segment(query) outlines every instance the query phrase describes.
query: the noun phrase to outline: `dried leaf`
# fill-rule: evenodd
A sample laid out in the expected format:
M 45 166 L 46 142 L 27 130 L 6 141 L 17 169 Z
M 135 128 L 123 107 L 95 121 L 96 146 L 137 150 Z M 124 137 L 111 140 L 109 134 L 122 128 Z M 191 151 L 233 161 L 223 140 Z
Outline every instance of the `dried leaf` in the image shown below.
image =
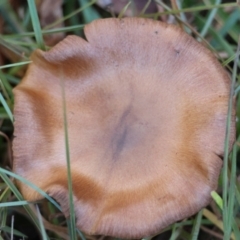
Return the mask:
M 121 12 L 124 7 L 129 3 L 129 0 L 98 0 L 97 3 L 97 4 L 103 8 L 108 9 L 112 12 L 117 13 L 117 14 Z M 131 3 L 124 15 L 125 16 L 135 16 L 141 13 L 142 11 L 148 3 L 148 0 L 133 0 L 135 1 L 131 1 Z M 158 11 L 155 2 L 151 1 L 145 12 L 146 13 L 154 13 Z
M 43 28 L 59 19 L 63 17 L 62 7 L 63 1 L 64 0 L 54 0 L 56 1 L 48 0 L 41 0 L 38 6 L 38 13 L 39 11 L 40 20 L 42 28 Z M 55 33 L 53 34 L 47 35 L 44 37 L 46 45 L 52 46 L 54 45 L 63 39 L 65 35 L 64 33 Z M 54 28 L 58 28 L 63 27 L 63 23 L 56 24 Z

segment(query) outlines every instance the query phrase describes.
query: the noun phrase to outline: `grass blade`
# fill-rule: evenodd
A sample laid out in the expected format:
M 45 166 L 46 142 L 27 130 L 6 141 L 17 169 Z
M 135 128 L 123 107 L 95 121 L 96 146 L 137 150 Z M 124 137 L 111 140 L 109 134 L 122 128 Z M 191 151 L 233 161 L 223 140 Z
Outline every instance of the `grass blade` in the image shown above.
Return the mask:
M 0 208 L 5 207 L 11 207 L 18 206 L 27 205 L 30 203 L 26 201 L 17 201 L 15 202 L 10 202 L 0 203 Z
M 231 230 L 232 226 L 228 226 L 231 221 L 229 218 L 229 210 L 230 212 L 229 206 L 228 185 L 228 165 L 229 145 L 230 131 L 231 125 L 232 115 L 231 115 L 233 107 L 234 88 L 235 86 L 237 72 L 237 68 L 239 59 L 240 43 L 240 37 L 239 39 L 238 49 L 237 52 L 236 57 L 234 63 L 232 76 L 232 80 L 230 96 L 229 100 L 227 122 L 225 138 L 224 160 L 223 171 L 223 214 L 224 234 L 224 240 L 228 240 L 230 238 Z
M 228 202 L 228 223 L 229 231 L 233 230 L 232 229 L 233 217 L 234 208 L 235 198 L 235 190 L 236 184 L 235 186 L 236 178 L 236 161 L 237 155 L 236 157 L 237 151 L 237 146 L 238 145 L 234 144 L 232 156 L 231 161 L 232 161 L 231 168 L 230 181 L 229 186 L 229 190 L 228 195 L 229 193 Z
M 24 201 L 23 197 L 22 196 L 16 187 L 12 182 L 7 176 L 5 173 L 1 172 L 0 175 L 1 177 L 4 181 L 9 187 L 19 201 Z M 33 222 L 36 226 L 39 230 L 40 229 L 35 215 L 32 211 L 28 205 L 23 205 L 25 209 L 29 215 Z M 1 167 L 0 170 L 2 170 Z
M 93 21 L 94 20 L 101 18 L 100 14 L 91 6 L 88 7 L 82 10 L 82 12 L 84 20 L 85 23 L 89 23 Z M 86 6 L 88 2 L 88 0 L 78 0 L 81 6 Z
M 3 97 L 1 93 L 0 94 L 0 101 L 8 115 L 10 120 L 11 120 L 12 124 L 13 122 L 13 115 L 9 107 L 8 106 L 8 105 Z
M 2 176 L 6 176 L 6 174 L 22 182 L 35 190 L 40 194 L 51 202 L 55 207 L 61 211 L 61 209 L 60 205 L 56 202 L 48 195 L 42 190 L 32 183 L 30 182 L 26 179 L 16 174 L 6 170 L 2 168 L 0 168 L 0 176 L 3 178 Z M 10 180 L 5 183 L 8 185 L 8 186 L 12 184 L 12 190 L 13 188 L 17 190 L 15 196 L 17 193 L 17 198 L 23 200 L 22 196 L 16 188 L 14 184 L 13 184 Z
M 200 229 L 202 217 L 203 211 L 202 209 L 201 211 L 199 211 L 195 219 L 194 224 L 191 235 L 191 240 L 197 240 L 198 238 L 199 231 Z
M 40 212 L 38 207 L 36 204 L 36 209 L 39 222 L 40 228 L 41 233 L 42 237 L 43 240 L 47 240 L 48 239 L 44 226 Z
M 212 190 L 211 195 L 212 197 L 221 210 L 223 209 L 223 203 L 222 199 L 217 192 L 213 191 Z
M 212 9 L 203 28 L 200 34 L 203 37 L 205 37 L 206 33 L 207 35 L 208 30 L 212 23 L 214 19 L 217 12 L 218 8 L 213 8 L 215 9 Z M 215 5 L 217 5 L 221 4 L 222 1 L 220 0 L 216 0 L 215 3 Z
M 5 66 L 0 66 L 0 69 L 9 68 L 19 66 L 28 64 L 32 62 L 33 61 L 26 61 L 22 62 L 10 64 L 4 65 Z
M 207 10 L 222 8 L 234 7 L 238 7 L 238 3 L 234 2 L 230 3 L 225 3 L 217 5 L 206 5 L 193 7 L 180 9 L 176 10 L 172 10 L 161 12 L 150 14 L 145 14 L 146 17 L 153 17 L 165 15 L 170 15 L 170 14 L 174 15 L 184 12 L 182 13 L 186 13 L 190 12 L 190 13 L 202 11 Z M 155 0 L 156 2 L 160 2 L 159 0 Z
M 73 192 L 72 177 L 71 172 L 70 153 L 69 143 L 68 132 L 67 111 L 66 105 L 65 88 L 64 84 L 64 80 L 62 77 L 61 79 L 62 97 L 63 111 L 64 131 L 65 150 L 66 152 L 67 171 L 68 181 L 69 203 L 70 215 L 70 235 L 72 240 L 77 240 L 76 229 L 75 214 L 73 196 Z
M 45 47 L 41 30 L 41 28 L 37 12 L 36 8 L 35 1 L 31 0 L 28 0 L 28 4 L 31 17 L 33 28 L 35 33 L 35 37 L 39 48 L 43 50 L 45 50 Z
M 64 17 L 58 20 L 53 23 L 50 24 L 43 29 L 46 30 L 51 28 L 57 25 L 62 22 L 63 22 L 68 19 L 69 19 L 77 14 L 81 12 L 86 8 L 94 4 L 94 2 L 95 4 L 97 0 L 94 0 L 90 1 L 87 5 L 83 6 L 80 8 L 76 10 Z
M 13 234 L 16 236 L 21 237 L 21 239 L 27 238 L 28 237 L 24 234 L 16 230 L 13 230 Z M 0 227 L 0 231 L 11 233 L 12 229 L 10 227 L 4 226 L 6 227 Z

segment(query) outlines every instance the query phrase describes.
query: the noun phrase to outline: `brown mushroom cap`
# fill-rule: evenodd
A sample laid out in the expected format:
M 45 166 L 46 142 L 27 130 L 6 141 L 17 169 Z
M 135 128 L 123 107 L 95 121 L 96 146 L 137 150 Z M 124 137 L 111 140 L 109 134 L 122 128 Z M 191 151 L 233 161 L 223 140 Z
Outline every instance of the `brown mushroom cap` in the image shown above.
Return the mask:
M 222 163 L 230 83 L 228 75 L 209 50 L 204 47 L 177 27 L 152 20 L 137 18 L 107 19 L 95 21 L 85 27 L 86 40 L 76 36 L 69 36 L 48 52 L 37 50 L 32 54 L 32 61 L 23 80 L 15 89 L 15 108 L 14 171 L 34 183 L 59 201 L 67 216 L 68 208 L 68 199 L 61 80 L 65 85 L 71 163 L 73 182 L 74 201 L 78 227 L 87 234 L 99 234 L 125 238 L 139 238 L 157 233 L 163 228 L 176 221 L 192 215 L 208 204 L 210 200 L 210 192 L 216 188 Z M 42 197 L 37 192 L 18 181 L 18 186 L 26 199 L 33 201 Z M 230 144 L 233 144 L 235 128 L 233 111 Z

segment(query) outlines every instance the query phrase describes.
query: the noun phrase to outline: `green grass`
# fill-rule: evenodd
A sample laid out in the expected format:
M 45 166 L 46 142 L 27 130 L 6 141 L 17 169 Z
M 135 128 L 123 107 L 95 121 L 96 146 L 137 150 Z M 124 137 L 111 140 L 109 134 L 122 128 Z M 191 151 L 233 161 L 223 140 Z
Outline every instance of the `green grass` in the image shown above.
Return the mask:
M 67 167 L 68 185 L 69 198 L 70 206 L 70 212 L 69 231 L 69 235 L 71 239 L 76 240 L 77 238 L 76 229 L 75 214 L 74 207 L 73 192 L 72 179 L 71 170 L 70 151 L 68 137 L 68 124 L 67 117 L 66 98 L 65 93 L 64 76 L 62 76 L 61 79 L 62 96 L 63 104 L 62 102 L 63 107 L 63 111 L 64 127 L 65 146 L 66 152 Z
M 68 167 L 68 183 L 70 206 L 70 218 L 66 220 L 61 213 L 61 208 L 57 202 L 36 186 L 25 179 L 11 172 L 12 157 L 9 153 L 10 143 L 13 137 L 13 127 L 14 117 L 12 113 L 14 101 L 12 90 L 20 81 L 26 69 L 26 65 L 30 63 L 30 53 L 37 48 L 44 50 L 50 48 L 43 39 L 51 34 L 61 33 L 81 35 L 84 25 L 96 19 L 112 16 L 108 12 L 94 5 L 97 1 L 75 0 L 64 0 L 63 17 L 52 22 L 41 28 L 40 17 L 37 12 L 38 8 L 33 0 L 28 0 L 26 5 L 21 7 L 26 14 L 21 14 L 13 9 L 8 0 L 1 0 L 0 5 L 0 17 L 5 23 L 0 34 L 0 56 L 4 53 L 4 61 L 0 68 L 0 134 L 0 172 L 0 239 L 11 239 L 12 235 L 19 236 L 23 239 L 28 239 L 26 235 L 15 228 L 16 224 L 12 212 L 19 214 L 23 219 L 27 218 L 43 239 L 67 239 L 67 234 L 72 239 L 91 239 L 85 235 L 76 227 L 70 167 L 71 163 L 68 139 L 68 128 L 64 85 L 62 84 L 63 111 L 66 155 L 66 163 Z M 165 233 L 169 232 L 167 239 L 201 240 L 214 239 L 240 239 L 240 188 L 239 179 L 240 167 L 238 163 L 240 142 L 239 130 L 240 104 L 239 96 L 240 86 L 240 63 L 239 59 L 240 49 L 240 4 L 236 1 L 207 0 L 199 1 L 192 0 L 176 1 L 177 9 L 170 4 L 165 4 L 161 1 L 155 0 L 156 4 L 164 11 L 160 13 L 144 14 L 150 1 L 146 1 L 146 5 L 139 15 L 143 17 L 150 17 L 156 19 L 160 17 L 169 18 L 170 13 L 185 30 L 199 41 L 207 43 L 210 49 L 216 53 L 223 65 L 230 72 L 232 79 L 231 96 L 236 96 L 237 128 L 237 140 L 230 154 L 228 150 L 229 134 L 231 118 L 231 111 L 234 107 L 232 101 L 229 102 L 228 116 L 226 130 L 225 150 L 222 173 L 219 180 L 218 190 L 212 193 L 213 201 L 209 206 L 190 218 L 174 224 L 166 228 Z M 23 182 L 33 188 L 46 198 L 45 202 L 32 203 L 25 201 L 14 183 L 13 178 Z M 130 3 L 116 16 L 122 17 Z M 149 240 L 154 237 L 150 235 Z M 7 142 L 6 136 L 9 138 Z

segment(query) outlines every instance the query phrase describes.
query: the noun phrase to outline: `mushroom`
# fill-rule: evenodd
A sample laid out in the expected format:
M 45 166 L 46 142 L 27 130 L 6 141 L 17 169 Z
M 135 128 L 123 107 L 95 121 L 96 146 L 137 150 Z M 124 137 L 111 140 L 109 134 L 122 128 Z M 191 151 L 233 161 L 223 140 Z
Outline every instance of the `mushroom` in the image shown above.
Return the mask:
M 24 78 L 14 90 L 15 100 L 14 114 L 15 118 L 14 161 L 14 171 L 47 192 L 60 203 L 67 217 L 68 214 L 68 197 L 62 98 L 62 82 L 65 88 L 69 139 L 74 204 L 77 226 L 85 233 L 112 236 L 122 238 L 140 238 L 155 234 L 174 222 L 193 215 L 209 203 L 211 191 L 216 189 L 222 162 L 230 85 L 230 80 L 228 74 L 210 51 L 180 29 L 175 26 L 152 20 L 140 18 L 131 18 L 117 19 L 99 19 L 85 26 L 85 40 L 76 36 L 69 36 L 46 53 L 37 49 L 31 56 L 32 61 Z M 27 200 L 36 200 L 41 198 L 40 194 L 21 182 L 17 182 L 19 189 Z M 235 137 L 234 110 L 230 138 L 230 149 Z

